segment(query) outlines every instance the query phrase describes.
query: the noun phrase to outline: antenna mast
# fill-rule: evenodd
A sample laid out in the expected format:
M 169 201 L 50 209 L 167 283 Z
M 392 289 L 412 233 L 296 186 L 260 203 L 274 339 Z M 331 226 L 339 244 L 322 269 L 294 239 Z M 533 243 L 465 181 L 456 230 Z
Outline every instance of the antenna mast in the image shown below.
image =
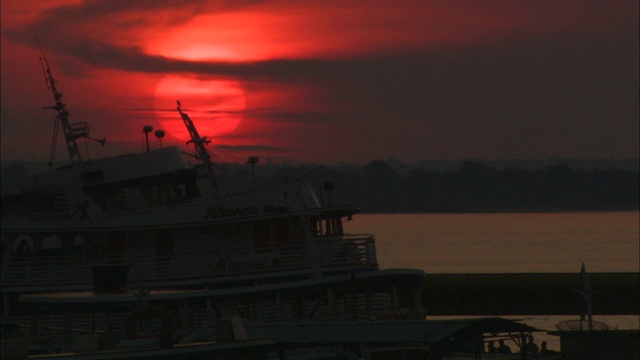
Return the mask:
M 186 144 L 193 143 L 195 147 L 196 153 L 195 157 L 200 160 L 204 162 L 207 166 L 211 174 L 213 181 L 213 186 L 217 185 L 214 174 L 210 155 L 205 146 L 211 142 L 206 136 L 201 138 L 194 124 L 190 118 L 187 114 L 181 111 L 181 105 L 180 101 L 177 101 L 177 109 L 180 114 L 183 121 L 189 133 L 191 140 L 187 141 Z
M 67 147 L 70 157 L 72 165 L 77 166 L 82 165 L 82 161 L 76 141 L 77 138 L 89 136 L 88 124 L 84 123 L 71 125 L 68 119 L 70 115 L 61 99 L 63 96 L 57 89 L 55 85 L 55 79 L 53 78 L 49 64 L 38 39 L 36 38 L 42 54 L 40 60 L 45 72 L 45 78 L 49 89 L 53 93 L 55 101 L 55 106 L 45 107 L 42 109 L 54 109 L 57 111 L 56 122 L 54 125 L 54 134 L 49 165 L 52 168 L 56 142 L 58 122 L 62 125 Z
M 593 331 L 593 316 L 592 311 L 591 296 L 592 290 L 590 286 L 588 281 L 587 274 L 585 266 L 583 261 L 581 269 L 581 279 L 583 283 L 583 289 L 578 291 L 582 296 L 585 303 L 586 310 L 588 323 L 589 331 Z

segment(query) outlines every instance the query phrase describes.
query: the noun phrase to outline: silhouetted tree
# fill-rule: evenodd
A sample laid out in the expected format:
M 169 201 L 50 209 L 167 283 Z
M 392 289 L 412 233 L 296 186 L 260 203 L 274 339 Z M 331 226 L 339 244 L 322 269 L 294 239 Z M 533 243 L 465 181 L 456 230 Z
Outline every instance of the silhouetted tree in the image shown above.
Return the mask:
M 310 181 L 321 198 L 325 197 L 323 185 L 327 180 L 335 183 L 331 196 L 333 204 L 351 204 L 360 206 L 363 212 L 438 212 L 564 210 L 593 210 L 638 209 L 639 200 L 640 179 L 638 171 L 612 169 L 586 171 L 582 169 L 576 171 L 564 164 L 554 164 L 534 171 L 510 167 L 500 170 L 477 161 L 463 161 L 458 170 L 430 171 L 414 168 L 404 169 L 405 176 L 399 174 L 389 163 L 375 159 L 362 167 L 337 167 L 325 165 L 257 165 L 255 183 L 277 183 L 281 178 L 292 178 Z M 250 181 L 251 171 L 245 165 L 226 165 L 223 171 L 232 184 Z

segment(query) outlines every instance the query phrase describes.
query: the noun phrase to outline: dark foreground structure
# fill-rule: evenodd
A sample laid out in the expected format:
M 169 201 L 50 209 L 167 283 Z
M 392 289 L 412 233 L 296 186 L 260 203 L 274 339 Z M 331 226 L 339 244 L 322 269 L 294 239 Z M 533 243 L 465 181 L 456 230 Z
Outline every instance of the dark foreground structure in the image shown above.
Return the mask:
M 454 315 L 459 316 L 474 315 L 561 315 L 585 313 L 584 302 L 576 290 L 583 288 L 579 274 L 563 273 L 516 273 L 514 274 L 427 274 L 423 288 L 422 300 L 428 314 L 433 316 L 446 315 Z M 589 273 L 589 282 L 594 292 L 591 297 L 593 313 L 599 315 L 640 315 L 640 273 Z
M 634 360 L 640 358 L 640 330 L 611 330 L 609 331 L 558 331 L 549 333 L 560 337 L 563 360 L 608 360 L 612 359 L 625 360 Z
M 366 358 L 378 360 L 395 359 L 420 359 L 439 360 L 454 357 L 481 359 L 487 342 L 502 340 L 510 343 L 514 348 L 514 352 L 519 350 L 527 337 L 532 333 L 540 330 L 525 324 L 510 320 L 492 317 L 471 319 L 427 321 L 383 321 L 348 323 L 330 323 L 306 322 L 279 324 L 245 323 L 246 336 L 253 338 L 272 337 L 275 341 L 275 350 L 281 360 L 298 358 L 302 354 L 312 354 L 327 359 Z M 510 359 L 531 359 L 527 354 L 514 354 Z

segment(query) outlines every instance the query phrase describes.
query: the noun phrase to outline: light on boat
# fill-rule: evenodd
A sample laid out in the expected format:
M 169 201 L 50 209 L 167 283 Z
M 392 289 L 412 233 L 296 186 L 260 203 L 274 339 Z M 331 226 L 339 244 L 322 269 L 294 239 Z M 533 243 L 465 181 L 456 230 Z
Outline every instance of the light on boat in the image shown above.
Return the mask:
M 147 152 L 149 152 L 149 148 L 148 133 L 152 131 L 153 129 L 154 128 L 150 125 L 146 125 L 143 127 L 143 131 L 145 135 L 146 144 L 146 148 Z
M 158 140 L 160 144 L 160 148 L 162 148 L 162 139 L 164 138 L 165 134 L 166 133 L 162 130 L 156 130 L 155 133 L 155 135 Z

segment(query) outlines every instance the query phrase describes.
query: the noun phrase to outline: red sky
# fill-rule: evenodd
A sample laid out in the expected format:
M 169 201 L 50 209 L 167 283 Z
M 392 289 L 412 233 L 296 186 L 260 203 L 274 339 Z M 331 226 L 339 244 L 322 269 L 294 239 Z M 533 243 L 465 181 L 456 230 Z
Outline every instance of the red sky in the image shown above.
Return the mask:
M 328 0 L 320 1 L 195 1 L 175 0 L 110 1 L 3 0 L 1 4 L 2 46 L 1 56 L 2 160 L 48 161 L 55 113 L 40 108 L 54 104 L 43 79 L 35 35 L 40 40 L 74 122 L 89 121 L 94 138 L 108 137 L 104 150 L 91 141 L 85 146 L 105 156 L 144 150 L 143 125 L 168 132 L 161 145 L 184 145 L 185 130 L 174 106 L 178 99 L 203 134 L 212 138 L 212 151 L 220 161 L 244 161 L 249 154 L 271 159 L 326 163 L 358 162 L 395 157 L 408 162 L 433 159 L 614 158 L 639 158 L 638 1 L 467 0 L 415 1 Z M 68 160 L 65 150 L 59 146 L 56 159 Z M 160 146 L 154 137 L 151 147 Z

